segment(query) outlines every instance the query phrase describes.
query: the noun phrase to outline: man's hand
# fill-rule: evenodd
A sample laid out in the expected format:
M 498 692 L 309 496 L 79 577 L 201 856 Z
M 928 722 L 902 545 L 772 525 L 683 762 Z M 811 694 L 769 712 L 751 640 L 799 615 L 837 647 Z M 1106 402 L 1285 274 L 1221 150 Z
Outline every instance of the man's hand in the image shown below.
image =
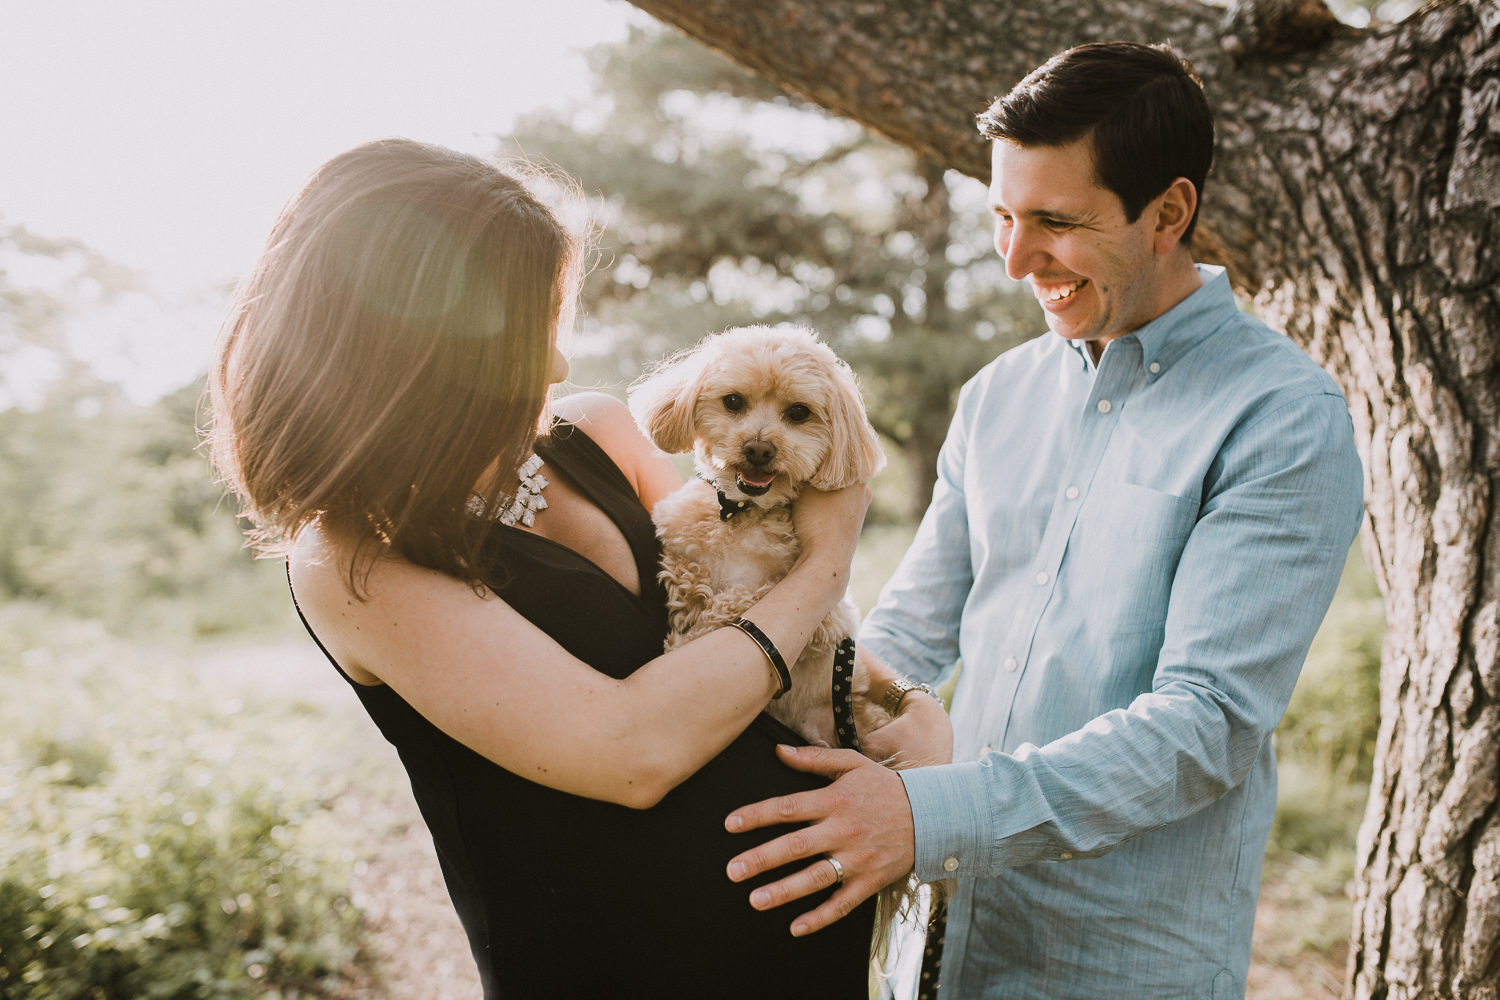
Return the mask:
M 793 936 L 802 936 L 829 926 L 885 886 L 907 876 L 914 865 L 914 831 L 910 806 L 902 781 L 895 772 L 852 750 L 779 746 L 778 755 L 789 767 L 835 779 L 827 788 L 774 798 L 738 809 L 726 819 L 726 828 L 734 833 L 789 823 L 808 824 L 735 857 L 727 866 L 730 879 L 738 882 L 799 859 L 814 859 L 806 868 L 752 892 L 750 902 L 758 911 L 771 909 L 835 884 L 835 868 L 824 858 L 831 855 L 843 867 L 843 886 L 819 907 L 796 918 L 790 927 Z

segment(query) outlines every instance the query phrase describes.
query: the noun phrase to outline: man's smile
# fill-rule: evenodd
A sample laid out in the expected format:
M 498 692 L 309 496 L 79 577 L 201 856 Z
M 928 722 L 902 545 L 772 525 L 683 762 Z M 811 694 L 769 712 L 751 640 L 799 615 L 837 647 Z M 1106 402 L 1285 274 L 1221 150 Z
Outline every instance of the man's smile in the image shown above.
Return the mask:
M 1075 292 L 1086 284 L 1087 279 L 1079 279 L 1061 284 L 1047 283 L 1033 278 L 1034 291 L 1038 298 L 1044 302 L 1061 302 L 1071 297 Z

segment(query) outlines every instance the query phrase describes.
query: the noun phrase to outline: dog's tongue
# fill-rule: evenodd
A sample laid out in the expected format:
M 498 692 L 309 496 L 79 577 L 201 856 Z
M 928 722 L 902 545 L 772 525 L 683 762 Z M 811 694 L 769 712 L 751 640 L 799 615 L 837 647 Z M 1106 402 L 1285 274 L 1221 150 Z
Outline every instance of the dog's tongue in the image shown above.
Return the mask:
M 756 487 L 767 487 L 775 480 L 775 473 L 758 473 L 746 471 L 742 469 L 738 471 L 738 477 L 742 483 Z

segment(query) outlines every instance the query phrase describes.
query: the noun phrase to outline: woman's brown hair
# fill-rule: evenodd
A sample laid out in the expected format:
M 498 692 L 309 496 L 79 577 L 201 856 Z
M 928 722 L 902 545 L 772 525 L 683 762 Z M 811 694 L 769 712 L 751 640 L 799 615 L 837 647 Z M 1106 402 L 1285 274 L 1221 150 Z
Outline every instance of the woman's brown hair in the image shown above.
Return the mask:
M 384 550 L 477 585 L 484 521 L 465 512 L 476 485 L 493 465 L 505 483 L 524 460 L 544 423 L 558 314 L 575 289 L 579 244 L 522 180 L 479 158 L 408 140 L 386 139 L 362 145 L 324 164 L 284 209 L 252 274 L 241 286 L 217 344 L 210 380 L 212 458 L 220 474 L 239 496 L 252 543 L 264 553 L 280 552 L 314 519 L 357 541 L 349 585 L 358 594 L 362 567 Z M 493 507 L 501 491 L 497 485 L 484 498 Z

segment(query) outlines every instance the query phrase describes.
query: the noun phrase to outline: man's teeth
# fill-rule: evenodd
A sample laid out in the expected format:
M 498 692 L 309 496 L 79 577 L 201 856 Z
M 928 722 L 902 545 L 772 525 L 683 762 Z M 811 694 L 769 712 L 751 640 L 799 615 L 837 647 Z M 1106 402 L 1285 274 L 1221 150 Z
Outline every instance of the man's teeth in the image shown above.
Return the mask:
M 1048 301 L 1057 302 L 1069 297 L 1085 283 L 1082 279 L 1068 284 L 1050 287 L 1045 290 L 1044 296 Z

